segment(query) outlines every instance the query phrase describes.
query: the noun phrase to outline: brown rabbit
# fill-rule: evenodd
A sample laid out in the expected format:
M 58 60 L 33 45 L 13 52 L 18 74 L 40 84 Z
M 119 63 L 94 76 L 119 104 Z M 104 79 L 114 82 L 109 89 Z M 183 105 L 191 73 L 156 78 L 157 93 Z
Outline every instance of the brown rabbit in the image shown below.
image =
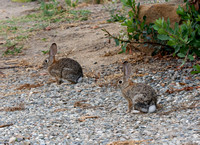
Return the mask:
M 78 62 L 72 59 L 68 58 L 63 58 L 58 60 L 58 62 L 55 58 L 56 53 L 57 55 L 57 47 L 56 43 L 53 43 L 50 48 L 49 52 L 49 56 L 48 58 L 44 60 L 43 64 L 44 68 L 48 68 L 48 71 L 50 75 L 55 77 L 58 85 L 62 83 L 62 79 L 65 79 L 71 82 L 72 83 L 77 83 L 82 80 L 83 75 L 82 68 Z
M 151 113 L 156 111 L 157 103 L 157 95 L 154 89 L 150 86 L 146 84 L 140 83 L 135 83 L 130 80 L 129 79 L 131 72 L 131 66 L 126 60 L 123 64 L 123 70 L 124 74 L 123 78 L 124 79 L 119 81 L 119 86 L 121 90 L 123 96 L 128 102 L 128 112 L 130 112 L 134 107 L 134 112 L 137 113 L 142 112 L 147 113 Z

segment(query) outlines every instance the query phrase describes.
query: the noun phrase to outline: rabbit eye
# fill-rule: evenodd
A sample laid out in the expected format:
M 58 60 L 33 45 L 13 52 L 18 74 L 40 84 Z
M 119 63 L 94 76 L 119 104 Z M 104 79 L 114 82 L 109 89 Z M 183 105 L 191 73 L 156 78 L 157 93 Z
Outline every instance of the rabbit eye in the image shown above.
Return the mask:
M 120 79 L 119 84 L 122 84 L 122 81 Z
M 46 63 L 49 61 L 46 59 L 45 62 Z

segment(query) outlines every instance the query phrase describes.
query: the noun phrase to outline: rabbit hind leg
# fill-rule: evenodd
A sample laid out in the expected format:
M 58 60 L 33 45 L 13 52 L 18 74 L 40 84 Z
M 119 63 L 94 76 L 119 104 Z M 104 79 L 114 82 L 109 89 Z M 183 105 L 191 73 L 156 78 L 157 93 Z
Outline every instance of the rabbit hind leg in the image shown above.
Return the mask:
M 62 84 L 63 82 L 61 78 L 57 77 L 56 76 L 56 81 L 58 85 Z
M 127 99 L 128 103 L 128 108 L 127 113 L 130 113 L 133 107 L 133 104 L 132 99 Z

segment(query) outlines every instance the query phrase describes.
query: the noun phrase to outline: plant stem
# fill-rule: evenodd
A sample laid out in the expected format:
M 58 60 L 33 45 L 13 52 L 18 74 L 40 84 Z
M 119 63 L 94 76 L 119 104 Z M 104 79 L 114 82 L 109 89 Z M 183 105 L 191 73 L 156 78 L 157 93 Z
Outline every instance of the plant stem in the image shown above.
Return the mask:
M 106 32 L 108 36 L 114 39 L 116 39 L 122 42 L 130 43 L 141 44 L 149 44 L 163 46 L 164 47 L 168 47 L 173 48 L 171 46 L 159 43 L 155 42 L 137 42 L 139 41 L 135 42 L 137 41 L 124 40 L 114 36 L 111 34 L 105 29 L 100 29 L 105 32 Z

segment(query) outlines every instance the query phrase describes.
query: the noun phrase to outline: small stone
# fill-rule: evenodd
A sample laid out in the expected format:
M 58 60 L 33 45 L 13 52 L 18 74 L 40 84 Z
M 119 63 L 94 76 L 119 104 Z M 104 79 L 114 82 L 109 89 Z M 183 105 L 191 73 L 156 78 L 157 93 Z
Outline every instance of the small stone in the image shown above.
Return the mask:
M 9 140 L 9 144 L 14 144 L 17 138 L 13 136 L 13 138 L 12 136 Z

